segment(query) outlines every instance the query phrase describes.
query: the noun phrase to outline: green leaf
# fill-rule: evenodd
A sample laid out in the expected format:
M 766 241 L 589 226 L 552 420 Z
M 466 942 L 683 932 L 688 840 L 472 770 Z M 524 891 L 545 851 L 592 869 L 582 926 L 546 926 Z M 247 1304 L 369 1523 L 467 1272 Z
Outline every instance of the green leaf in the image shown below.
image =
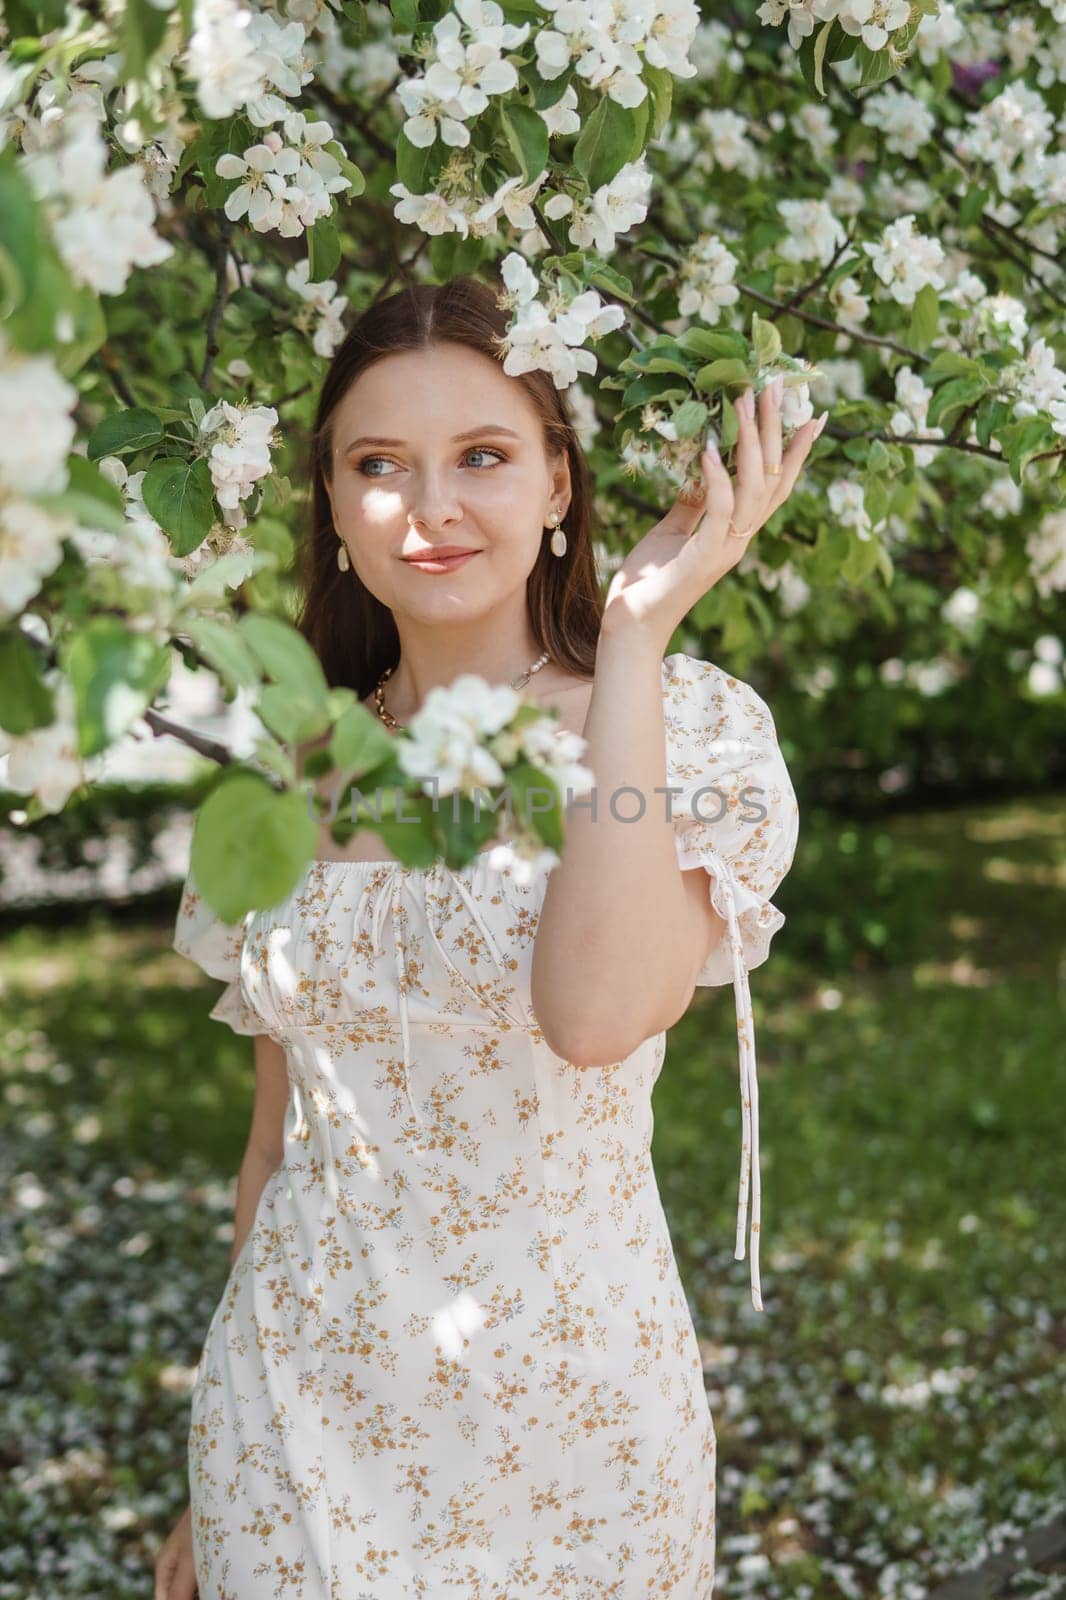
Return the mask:
M 1007 456 L 1012 479 L 1018 486 L 1022 485 L 1025 468 L 1032 457 L 1056 443 L 1057 439 L 1049 419 L 1043 415 L 1025 419 L 1008 428 L 1002 429 L 1000 441 Z
M 394 742 L 381 726 L 379 721 L 359 703 L 350 707 L 337 721 L 330 742 L 330 752 L 337 765 L 342 771 L 360 774 L 374 769 L 392 754 Z
M 366 178 L 361 169 L 351 161 L 343 147 L 336 139 L 327 142 L 323 147 L 337 162 L 343 176 L 348 179 L 350 187 L 344 198 L 351 199 L 362 195 L 366 188 Z
M 201 807 L 194 826 L 190 858 L 191 871 L 205 900 L 225 923 L 238 923 L 249 911 L 276 906 L 294 890 L 316 851 L 318 821 L 310 814 L 303 790 L 276 791 L 265 779 L 245 769 L 224 774 Z
M 688 389 L 680 387 L 673 376 L 668 374 L 647 374 L 636 379 L 625 388 L 622 408 L 626 410 L 672 397 L 685 398 Z
M 182 631 L 187 634 L 199 654 L 230 688 L 251 688 L 260 682 L 260 673 L 257 661 L 233 621 L 192 613 L 182 622 Z
M 0 727 L 12 736 L 20 736 L 51 723 L 55 717 L 54 696 L 44 677 L 41 653 L 21 629 L 13 626 L 0 630 Z
M 431 146 L 425 148 L 415 147 L 401 130 L 397 138 L 396 172 L 398 180 L 405 185 L 411 194 L 428 193 L 432 187 L 431 178 L 437 174 L 446 154 L 446 148 L 439 136 Z
M 646 133 L 648 141 L 658 139 L 669 121 L 672 106 L 674 81 L 672 73 L 668 69 L 655 66 L 645 60 L 642 71 L 642 75 L 649 92 L 651 107 L 651 121 Z
M 692 439 L 706 427 L 709 416 L 709 409 L 706 403 L 692 399 L 686 402 L 674 412 L 673 417 L 678 439 Z
M 907 342 L 916 350 L 924 350 L 931 344 L 936 334 L 939 317 L 939 303 L 936 289 L 930 284 L 925 284 L 917 295 L 912 310 Z
M 512 152 L 521 167 L 524 182 L 529 183 L 543 172 L 548 162 L 548 129 L 543 117 L 535 109 L 517 102 L 501 105 L 500 119 L 502 128 Z
M 827 21 L 819 31 L 814 46 L 813 62 L 815 87 L 819 95 L 825 96 L 823 77 L 823 68 L 827 48 L 834 25 L 832 21 Z
M 123 60 L 121 76 L 123 83 L 144 80 L 149 62 L 161 44 L 165 34 L 168 20 L 167 12 L 151 4 L 149 0 L 126 0 L 121 12 L 122 22 Z
M 721 403 L 722 407 L 721 423 L 718 432 L 718 447 L 723 454 L 735 444 L 739 434 L 739 427 L 735 405 L 728 396 L 723 395 Z
M 977 442 L 984 447 L 988 446 L 994 434 L 1011 418 L 1011 408 L 1009 404 L 989 393 L 981 403 L 975 417 L 975 434 Z
M 731 358 L 723 358 L 714 361 L 700 368 L 695 377 L 695 386 L 702 392 L 733 386 L 747 386 L 751 382 L 748 362 Z
M 520 761 L 508 770 L 507 779 L 515 821 L 519 829 L 531 828 L 546 847 L 561 853 L 563 847 L 565 815 L 556 787 L 548 775 L 528 761 Z
M 89 460 L 98 460 L 102 456 L 132 454 L 159 443 L 163 437 L 163 427 L 158 417 L 151 411 L 141 408 L 127 408 L 104 418 L 90 433 L 87 446 Z
M 634 119 L 632 113 L 604 94 L 578 136 L 573 153 L 573 162 L 593 192 L 611 181 L 629 160 L 633 141 Z
M 677 336 L 677 344 L 684 350 L 705 361 L 721 358 L 732 358 L 746 361 L 748 350 L 747 343 L 741 334 L 724 330 L 718 331 L 697 327 L 686 330 Z
M 249 613 L 240 618 L 239 627 L 244 639 L 277 688 L 264 690 L 257 708 L 267 726 L 283 740 L 305 739 L 323 731 L 330 723 L 328 687 L 320 661 L 305 638 L 289 623 L 280 618 L 264 614 Z
M 309 265 L 308 282 L 321 282 L 331 277 L 340 263 L 341 249 L 337 228 L 332 216 L 320 217 L 307 232 Z
M 989 198 L 990 191 L 980 185 L 971 183 L 967 189 L 959 208 L 959 219 L 961 226 L 970 227 L 978 221 L 982 214 Z
M 752 339 L 758 366 L 770 366 L 780 357 L 782 347 L 780 335 L 775 325 L 753 313 L 752 318 Z
M 184 556 L 198 548 L 213 526 L 216 514 L 210 472 L 206 460 L 200 459 L 190 462 L 178 457 L 163 457 L 154 461 L 146 471 L 142 484 L 142 495 L 146 508 L 169 537 L 174 554 Z
M 82 630 L 69 636 L 60 647 L 61 666 L 72 687 L 75 699 L 79 754 L 83 757 L 99 754 L 126 732 L 166 683 L 170 668 L 170 653 L 146 634 L 132 632 L 123 621 L 104 616 L 90 621 Z
M 125 504 L 120 490 L 100 473 L 96 466 L 81 456 L 73 455 L 67 459 L 68 483 L 63 491 L 34 497 L 37 503 L 57 514 L 66 513 L 79 522 L 94 529 L 121 534 L 126 527 Z
M 922 377 L 929 383 L 941 378 L 961 376 L 970 377 L 981 377 L 981 365 L 973 358 L 964 356 L 952 351 L 940 351 L 931 359 L 922 372 Z
M 941 427 L 947 432 L 953 413 L 959 412 L 983 395 L 986 385 L 980 377 L 957 377 L 949 380 L 936 389 L 929 403 L 927 414 L 927 422 L 930 427 Z

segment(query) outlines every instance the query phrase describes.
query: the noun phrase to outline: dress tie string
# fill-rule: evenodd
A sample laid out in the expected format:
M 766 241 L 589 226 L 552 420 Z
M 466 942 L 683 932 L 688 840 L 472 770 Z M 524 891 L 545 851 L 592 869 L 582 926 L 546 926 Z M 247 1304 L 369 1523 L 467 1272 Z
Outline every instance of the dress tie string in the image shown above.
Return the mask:
M 742 1131 L 737 1220 L 734 1256 L 737 1261 L 744 1259 L 749 1186 L 751 1191 L 751 1219 L 749 1261 L 752 1303 L 756 1310 L 763 1310 L 759 1265 L 759 1246 L 761 1227 L 761 1176 L 760 1172 L 758 1082 L 751 997 L 735 903 L 734 884 L 730 867 L 713 847 L 706 847 L 707 865 L 713 869 L 725 902 L 728 939 L 732 957 L 733 981 L 737 1027 L 740 1089 L 742 1113 Z
M 407 870 L 395 867 L 390 873 L 375 904 L 372 921 L 374 946 L 379 955 L 384 953 L 384 931 L 385 913 L 391 910 L 393 922 L 393 938 L 402 1044 L 402 1071 L 405 1096 L 416 1128 L 421 1133 L 426 1133 L 426 1128 L 415 1103 L 412 1091 L 413 1066 L 407 998 L 406 943 L 402 934 L 400 916 L 402 890 L 407 881 Z
M 403 890 L 409 886 L 410 869 L 390 862 L 387 878 L 374 906 L 372 924 L 374 946 L 378 955 L 384 954 L 384 928 L 387 913 L 391 911 L 393 923 L 393 939 L 402 1043 L 404 1093 L 416 1127 L 421 1134 L 429 1132 L 418 1110 L 412 1091 L 413 1062 L 411 1052 L 411 1037 L 407 999 L 406 942 L 403 937 L 400 913 Z M 501 972 L 505 971 L 505 963 L 472 895 L 454 872 L 447 868 L 451 880 L 479 929 L 492 958 Z

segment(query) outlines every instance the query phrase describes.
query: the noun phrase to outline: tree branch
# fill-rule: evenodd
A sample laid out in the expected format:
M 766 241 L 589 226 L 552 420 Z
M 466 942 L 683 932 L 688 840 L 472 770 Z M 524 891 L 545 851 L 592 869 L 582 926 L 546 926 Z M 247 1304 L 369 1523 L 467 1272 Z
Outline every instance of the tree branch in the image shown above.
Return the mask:
M 220 237 L 216 245 L 215 266 L 216 270 L 214 298 L 207 324 L 205 356 L 199 380 L 201 389 L 206 390 L 219 347 L 217 340 L 218 329 L 228 293 L 227 284 L 227 262 L 232 225 L 224 212 L 219 212 L 218 217 Z

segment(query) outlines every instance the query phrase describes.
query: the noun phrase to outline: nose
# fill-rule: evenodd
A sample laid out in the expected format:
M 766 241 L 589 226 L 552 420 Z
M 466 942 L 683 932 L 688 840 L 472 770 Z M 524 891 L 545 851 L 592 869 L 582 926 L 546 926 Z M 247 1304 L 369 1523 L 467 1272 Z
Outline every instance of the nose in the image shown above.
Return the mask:
M 408 503 L 407 514 L 410 525 L 418 524 L 431 528 L 440 527 L 462 519 L 462 510 L 454 486 L 448 479 L 446 469 L 427 468 L 424 473 L 415 476 Z

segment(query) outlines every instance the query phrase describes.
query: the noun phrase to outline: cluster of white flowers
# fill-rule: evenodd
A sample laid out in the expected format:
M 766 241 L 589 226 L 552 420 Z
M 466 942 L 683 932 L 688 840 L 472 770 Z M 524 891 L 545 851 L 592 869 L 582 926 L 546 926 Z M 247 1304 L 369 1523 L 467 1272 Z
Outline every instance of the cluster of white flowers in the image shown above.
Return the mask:
M 426 795 L 434 796 L 461 794 L 487 805 L 490 790 L 504 784 L 507 769 L 526 759 L 549 778 L 561 803 L 590 791 L 595 775 L 577 761 L 588 745 L 582 737 L 559 727 L 546 715 L 514 728 L 514 718 L 523 702 L 520 692 L 508 685 L 492 685 L 476 674 L 461 674 L 452 684 L 432 689 L 409 725 L 409 735 L 397 744 L 397 761 L 405 773 L 420 782 Z M 557 853 L 542 848 L 532 828 L 532 817 L 517 816 L 518 840 L 493 852 L 489 864 L 499 867 L 505 854 L 510 864 L 533 869 L 557 864 Z
M 320 356 L 330 358 L 345 336 L 341 320 L 348 303 L 348 296 L 337 295 L 337 282 L 332 279 L 309 283 L 309 262 L 303 259 L 287 271 L 285 277 L 286 284 L 299 295 L 305 305 L 295 320 L 296 326 L 305 333 L 311 333 L 312 348 Z
M 513 229 L 532 231 L 534 237 L 544 243 L 531 203 L 548 177 L 547 168 L 527 184 L 519 175 L 506 179 L 487 200 L 478 187 L 476 160 L 463 151 L 455 150 L 437 175 L 437 188 L 424 193 L 411 193 L 401 181 L 391 185 L 389 192 L 399 197 L 393 213 L 399 221 L 416 226 L 431 236 L 455 232 L 464 237 L 484 237 L 498 232 L 501 214 Z
M 1022 301 L 1004 291 L 991 295 L 985 295 L 974 308 L 971 319 L 971 324 L 977 340 L 987 346 L 998 347 L 1001 343 L 1004 330 L 1009 343 L 1021 347 L 1028 332 L 1029 323 L 1027 310 Z
M 55 126 L 56 138 L 23 155 L 21 165 L 38 198 L 43 202 L 54 242 L 72 279 L 103 294 L 120 294 L 125 288 L 132 268 L 156 265 L 172 255 L 173 247 L 154 232 L 156 209 L 141 167 L 134 162 L 114 172 L 108 172 L 108 149 L 93 112 L 84 110 L 67 113 Z
M 939 241 L 916 231 L 914 214 L 907 214 L 887 226 L 878 241 L 862 241 L 862 248 L 869 255 L 874 271 L 896 302 L 902 305 L 912 305 L 921 289 L 930 283 L 937 291 L 944 287 L 944 279 L 938 270 L 944 259 L 944 250 Z
M 786 372 L 779 407 L 779 413 L 784 437 L 787 443 L 793 433 L 813 417 L 813 406 L 810 394 L 810 385 L 818 370 L 801 358 L 793 358 L 797 369 L 806 369 L 811 376 L 806 380 L 797 379 L 794 372 Z
M 233 222 L 246 215 L 250 226 L 257 232 L 277 231 L 284 237 L 297 237 L 332 210 L 332 195 L 351 187 L 334 156 L 323 147 L 334 138 L 328 121 L 308 122 L 303 113 L 291 112 L 283 120 L 285 139 L 274 129 L 264 135 L 263 141 L 247 148 L 242 156 L 227 151 L 216 160 L 215 171 L 221 178 L 241 180 L 226 198 L 223 210 Z
M 828 495 L 830 509 L 843 526 L 854 528 L 861 540 L 868 540 L 872 535 L 873 524 L 865 506 L 865 492 L 862 484 L 854 479 L 838 478 L 829 486 Z
M 717 78 L 724 71 L 740 72 L 743 68 L 744 59 L 743 52 L 738 43 L 736 31 L 722 22 L 714 20 L 705 20 L 697 27 L 688 51 L 688 58 L 695 67 L 698 78 L 705 80 Z
M 1016 515 L 1022 508 L 1024 498 L 1022 488 L 1005 472 L 994 479 L 978 501 L 979 508 L 988 512 L 998 520 L 1010 515 Z
M 887 151 L 913 159 L 933 135 L 936 125 L 935 115 L 921 98 L 899 89 L 884 89 L 878 93 L 865 99 L 862 104 L 862 119 L 867 125 L 881 130 Z
M 537 69 L 543 80 L 552 81 L 575 65 L 577 75 L 625 108 L 643 104 L 648 90 L 641 76 L 643 59 L 681 79 L 695 77 L 697 69 L 688 59 L 688 52 L 700 23 L 700 10 L 693 0 L 648 0 L 643 4 L 616 5 L 613 0 L 540 0 L 543 8 L 553 13 L 554 27 L 539 30 L 534 39 Z
M 1054 593 L 1066 591 L 1066 510 L 1054 510 L 1045 515 L 1037 527 L 1029 532 L 1026 541 L 1026 550 L 1035 587 L 1042 598 L 1047 599 Z
M 502 54 L 523 44 L 531 31 L 531 24 L 509 25 L 495 0 L 455 0 L 454 9 L 446 12 L 432 28 L 432 61 L 423 77 L 400 81 L 396 91 L 407 115 L 402 131 L 413 146 L 427 149 L 439 136 L 446 145 L 465 148 L 471 142 L 467 121 L 484 113 L 491 97 L 509 93 L 519 84 L 517 70 Z
M 861 286 L 857 278 L 850 275 L 836 281 L 830 292 L 829 298 L 843 326 L 857 327 L 862 325 L 869 315 L 870 305 L 868 297 L 861 292 Z
M 757 554 L 757 541 L 752 541 L 747 547 L 736 569 L 740 575 L 752 571 L 764 589 L 777 595 L 780 609 L 783 615 L 793 616 L 805 607 L 812 592 L 810 586 L 789 560 L 777 568 L 772 567 Z
M 866 379 L 861 362 L 853 357 L 822 358 L 819 364 L 818 377 L 811 382 L 817 404 L 828 407 L 839 399 L 861 400 L 867 393 Z
M 940 0 L 938 13 L 926 13 L 921 19 L 915 38 L 915 48 L 918 58 L 926 67 L 932 67 L 942 55 L 958 56 L 956 48 L 964 38 L 964 28 L 953 0 Z
M 787 232 L 776 246 L 777 253 L 786 261 L 798 263 L 812 261 L 821 266 L 827 265 L 846 238 L 846 232 L 825 201 L 820 199 L 779 200 L 778 209 L 787 226 Z
M 171 630 L 183 596 L 183 562 L 174 556 L 166 535 L 144 505 L 142 488 L 145 471 L 131 473 L 119 457 L 105 456 L 97 462 L 101 474 L 118 488 L 123 496 L 126 521 L 121 534 L 95 529 L 75 529 L 70 539 L 90 570 L 88 581 L 93 597 L 102 604 L 114 606 L 125 613 L 130 631 L 156 633 L 165 641 Z
M 909 366 L 900 367 L 895 380 L 895 398 L 898 409 L 890 417 L 888 426 L 892 434 L 899 436 L 918 434 L 933 438 L 944 438 L 941 427 L 930 427 L 927 423 L 927 411 L 933 392 Z M 911 447 L 916 465 L 924 467 L 937 458 L 937 447 L 930 445 L 916 445 Z
M 68 482 L 67 458 L 74 442 L 75 424 L 71 413 L 78 400 L 77 391 L 63 378 L 48 355 L 25 356 L 10 348 L 0 329 L 0 619 L 16 616 L 62 559 L 62 540 L 73 531 L 73 520 L 34 502 L 34 496 L 63 492 Z
M 838 135 L 830 106 L 812 101 L 805 101 L 798 109 L 791 122 L 791 132 L 809 141 L 815 155 L 822 159 L 829 157 L 837 148 Z
M 575 205 L 571 194 L 554 193 L 544 205 L 544 214 L 550 221 L 569 215 L 568 238 L 577 249 L 593 249 L 603 257 L 613 252 L 617 236 L 646 219 L 652 182 L 652 176 L 643 154 L 639 161 L 625 164 L 610 182 L 601 186 L 585 200 Z
M 1023 360 L 1004 369 L 1001 378 L 1005 390 L 1014 397 L 1013 410 L 1015 417 L 1022 419 L 1044 412 L 1050 414 L 1053 430 L 1061 436 L 1066 436 L 1066 373 L 1056 365 L 1055 353 L 1041 335 L 1031 345 Z
M 764 25 L 778 26 L 788 17 L 788 42 L 796 50 L 817 26 L 836 19 L 845 32 L 858 37 L 867 50 L 876 51 L 885 48 L 892 34 L 908 22 L 910 15 L 910 0 L 763 0 L 755 14 Z
M 718 323 L 723 308 L 735 304 L 739 297 L 739 290 L 734 282 L 738 261 L 718 235 L 711 233 L 701 233 L 685 253 L 678 272 L 679 292 L 679 312 L 682 317 L 697 316 L 703 324 L 712 326 Z
M 1054 118 L 1040 93 L 1018 78 L 1006 86 L 1000 94 L 968 116 L 966 129 L 955 138 L 954 145 L 957 154 L 967 159 L 979 159 L 989 164 L 1002 195 L 1010 195 L 1018 189 L 1037 188 L 1040 184 L 1047 151 L 1055 132 Z
M 737 173 L 755 181 L 762 173 L 762 161 L 759 150 L 751 138 L 750 123 L 743 117 L 730 109 L 714 110 L 703 108 L 696 120 L 696 133 L 699 138 L 698 149 L 692 164 L 696 172 L 708 176 L 717 169 Z
M 595 340 L 625 324 L 625 310 L 617 304 L 604 305 L 598 292 L 592 288 L 567 299 L 560 290 L 553 290 L 546 304 L 537 298 L 542 285 L 523 257 L 512 251 L 502 261 L 501 274 L 505 288 L 498 298 L 500 306 L 514 313 L 501 347 L 507 351 L 503 364 L 504 371 L 512 377 L 538 368 L 550 372 L 557 389 L 565 389 L 576 380 L 579 372 L 594 373 L 597 367 L 595 355 L 583 346 L 590 340 Z
M 14 737 L 0 728 L 0 754 L 4 759 L 3 785 L 19 794 L 34 795 L 46 812 L 54 814 L 62 810 L 74 789 L 86 780 L 86 766 L 79 754 L 79 740 L 74 693 L 69 681 L 56 666 L 43 672 L 43 680 L 53 694 L 54 717 L 51 723 Z
M 271 471 L 270 449 L 278 416 L 275 408 L 242 404 L 235 406 L 222 400 L 203 415 L 199 430 L 202 443 L 209 446 L 207 457 L 216 497 L 229 527 L 242 528 L 248 524 L 241 502 L 249 496 L 256 482 Z
M 208 118 L 221 119 L 243 110 L 255 127 L 268 127 L 280 121 L 290 108 L 285 97 L 294 97 L 313 75 L 304 27 L 296 20 L 281 21 L 269 11 L 256 9 L 240 0 L 194 0 L 192 29 L 185 63 L 195 84 L 201 109 Z

